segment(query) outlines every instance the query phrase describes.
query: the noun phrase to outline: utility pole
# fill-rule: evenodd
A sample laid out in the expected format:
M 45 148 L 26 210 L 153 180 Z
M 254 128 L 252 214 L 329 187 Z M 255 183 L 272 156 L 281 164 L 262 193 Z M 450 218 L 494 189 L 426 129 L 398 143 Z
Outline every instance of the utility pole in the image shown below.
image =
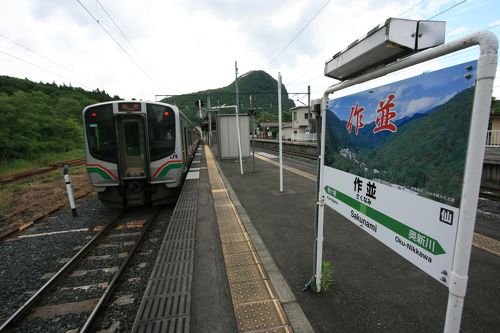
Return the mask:
M 279 166 L 280 182 L 280 192 L 283 192 L 283 168 L 282 147 L 282 100 L 281 91 L 282 79 L 280 71 L 278 74 L 278 104 L 279 126 L 279 160 L 280 168 Z
M 240 172 L 242 176 L 243 174 L 242 156 L 241 139 L 240 133 L 239 118 L 239 97 L 238 78 L 238 74 L 237 61 L 235 61 L 235 78 L 236 98 L 236 124 L 237 128 L 238 144 L 239 154 L 240 168 Z
M 252 153 L 253 159 L 252 157 L 253 163 L 253 172 L 255 172 L 255 155 L 254 136 L 255 126 L 254 121 L 256 113 L 256 111 L 253 107 L 252 95 L 250 95 L 249 98 L 249 102 L 250 106 L 249 110 L 249 114 L 251 118 L 252 124 L 251 123 L 252 138 L 251 136 L 252 144 Z
M 209 121 L 208 128 L 208 144 L 210 148 L 211 146 L 211 134 L 212 130 L 211 115 L 210 109 L 211 111 L 211 105 L 210 96 L 211 95 L 207 94 L 207 106 L 209 111 L 208 112 L 208 123 Z
M 308 95 L 307 103 L 308 107 L 308 121 L 309 133 L 313 132 L 312 131 L 312 127 L 313 123 L 312 120 L 311 103 L 310 97 L 311 93 L 310 89 L 310 85 L 308 85 L 307 95 Z

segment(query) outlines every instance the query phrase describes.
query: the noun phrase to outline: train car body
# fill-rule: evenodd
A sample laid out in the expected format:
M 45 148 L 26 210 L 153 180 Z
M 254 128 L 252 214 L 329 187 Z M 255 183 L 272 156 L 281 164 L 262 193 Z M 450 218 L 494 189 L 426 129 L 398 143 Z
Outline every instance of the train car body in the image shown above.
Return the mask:
M 91 181 L 101 202 L 121 207 L 164 204 L 175 200 L 197 148 L 201 136 L 197 128 L 173 105 L 156 102 L 134 101 L 114 101 L 90 105 L 83 110 L 82 114 L 85 130 L 86 166 Z

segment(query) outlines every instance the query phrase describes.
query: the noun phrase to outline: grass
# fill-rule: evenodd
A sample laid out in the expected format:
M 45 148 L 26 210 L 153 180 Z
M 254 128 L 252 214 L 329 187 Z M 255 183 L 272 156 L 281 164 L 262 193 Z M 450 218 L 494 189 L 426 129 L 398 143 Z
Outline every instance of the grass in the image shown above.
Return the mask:
M 320 292 L 327 292 L 330 288 L 331 285 L 333 281 L 333 276 L 332 263 L 328 260 L 323 260 L 322 262 L 321 279 L 321 288 Z M 315 277 L 312 282 L 310 287 L 313 292 L 317 292 L 316 282 Z
M 27 182 L 5 184 L 0 187 L 0 216 L 6 215 L 12 212 L 15 206 L 16 195 L 31 191 L 35 184 L 42 183 L 48 183 L 56 181 L 59 179 L 63 179 L 62 168 L 58 168 L 58 169 L 44 174 L 33 176 L 31 180 Z M 85 166 L 82 165 L 70 167 L 70 176 L 72 175 L 81 174 L 86 172 Z M 61 159 L 48 162 L 50 163 L 64 160 L 65 159 Z M 67 159 L 77 158 L 79 156 L 66 158 Z
M 9 174 L 33 169 L 47 166 L 52 163 L 68 160 L 84 157 L 85 153 L 83 148 L 79 149 L 75 149 L 68 152 L 62 153 L 50 153 L 42 155 L 34 159 L 21 159 L 5 161 L 0 162 L 0 176 L 3 176 Z

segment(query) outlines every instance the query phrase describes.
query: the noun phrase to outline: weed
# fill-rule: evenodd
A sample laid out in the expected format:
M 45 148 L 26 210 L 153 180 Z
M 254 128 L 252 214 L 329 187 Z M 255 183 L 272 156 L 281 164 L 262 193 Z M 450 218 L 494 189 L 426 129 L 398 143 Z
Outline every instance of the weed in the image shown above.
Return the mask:
M 328 260 L 323 260 L 322 262 L 321 285 L 321 291 L 324 292 L 328 291 L 333 281 L 333 276 L 332 263 Z M 317 289 L 316 284 L 316 280 L 314 277 L 313 279 L 310 287 L 313 292 L 318 292 Z

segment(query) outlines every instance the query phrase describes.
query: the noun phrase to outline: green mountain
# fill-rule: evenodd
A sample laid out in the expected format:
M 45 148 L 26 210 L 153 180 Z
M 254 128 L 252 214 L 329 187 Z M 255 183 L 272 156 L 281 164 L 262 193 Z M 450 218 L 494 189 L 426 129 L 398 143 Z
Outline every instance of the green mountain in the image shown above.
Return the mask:
M 372 156 L 376 165 L 391 165 L 386 176 L 388 181 L 408 186 L 412 186 L 433 193 L 439 193 L 455 199 L 454 204 L 458 206 L 463 176 L 468 137 L 475 87 L 471 87 L 456 95 L 427 116 L 411 122 L 402 127 L 394 136 L 390 136 L 377 150 Z
M 48 152 L 63 152 L 83 147 L 83 135 L 81 121 L 81 110 L 88 105 L 113 99 L 120 99 L 116 96 L 112 98 L 104 91 L 97 89 L 93 91 L 87 91 L 69 86 L 34 82 L 27 79 L 21 79 L 5 76 L 0 76 L 0 162 L 7 160 L 21 158 L 27 159 L 36 157 Z
M 257 70 L 246 73 L 238 78 L 240 108 L 241 112 L 246 112 L 250 106 L 250 95 L 252 98 L 252 104 L 261 114 L 268 113 L 277 115 L 278 110 L 277 89 L 278 84 L 276 80 L 264 71 Z M 192 120 L 197 123 L 201 122 L 198 116 L 198 108 L 196 102 L 201 99 L 205 107 L 207 107 L 209 97 L 211 106 L 224 105 L 235 105 L 236 101 L 235 96 L 235 81 L 224 87 L 169 97 L 162 100 L 162 102 L 171 103 L 176 105 Z M 285 111 L 295 106 L 294 102 L 288 98 L 288 94 L 284 85 L 282 85 L 282 109 Z M 225 113 L 231 113 L 228 109 Z

